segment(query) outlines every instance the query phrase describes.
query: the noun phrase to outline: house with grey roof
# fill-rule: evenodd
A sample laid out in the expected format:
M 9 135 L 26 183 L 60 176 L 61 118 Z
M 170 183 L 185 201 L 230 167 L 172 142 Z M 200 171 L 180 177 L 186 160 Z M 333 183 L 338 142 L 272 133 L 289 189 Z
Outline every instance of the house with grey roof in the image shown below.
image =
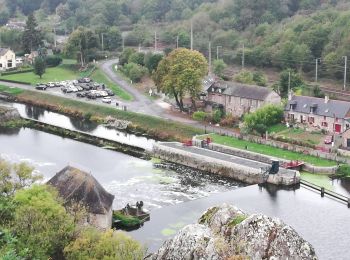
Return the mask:
M 4 71 L 10 69 L 16 68 L 16 57 L 15 53 L 11 50 L 7 48 L 0 48 L 0 71 Z
M 288 98 L 288 101 L 285 107 L 285 120 L 292 123 L 300 124 L 311 130 L 324 130 L 330 133 L 342 133 L 350 128 L 350 102 L 336 100 L 332 100 L 327 96 L 324 98 L 320 98 L 305 96 L 297 96 L 290 94 Z
M 259 86 L 247 85 L 232 82 L 218 81 L 211 84 L 207 90 L 208 95 L 207 102 L 206 110 L 209 111 L 216 108 L 222 108 L 225 112 L 233 115 L 239 117 L 246 113 L 253 112 L 259 108 L 267 104 L 275 104 L 279 105 L 281 102 L 281 97 L 274 91 L 268 88 Z

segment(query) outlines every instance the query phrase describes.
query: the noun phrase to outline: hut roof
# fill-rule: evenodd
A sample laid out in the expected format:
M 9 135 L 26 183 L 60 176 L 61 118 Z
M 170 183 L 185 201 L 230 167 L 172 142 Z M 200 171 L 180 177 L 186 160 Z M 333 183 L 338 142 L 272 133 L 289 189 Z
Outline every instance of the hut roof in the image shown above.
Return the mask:
M 52 178 L 48 182 L 48 184 L 52 185 L 58 190 L 59 194 L 65 201 L 65 203 L 74 202 L 80 202 L 85 205 L 90 213 L 99 214 L 103 214 L 107 213 L 110 209 L 112 205 L 114 199 L 114 195 L 108 193 L 94 177 L 90 174 L 73 167 L 67 166 L 59 172 Z

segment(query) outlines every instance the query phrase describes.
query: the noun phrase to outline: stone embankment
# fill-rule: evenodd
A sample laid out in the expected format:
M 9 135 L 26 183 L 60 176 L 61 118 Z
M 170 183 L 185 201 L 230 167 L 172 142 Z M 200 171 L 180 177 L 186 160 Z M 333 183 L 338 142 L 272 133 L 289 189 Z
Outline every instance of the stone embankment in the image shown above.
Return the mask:
M 249 151 L 232 147 L 227 146 L 214 143 L 210 143 L 208 148 L 214 151 L 233 155 L 264 163 L 269 164 L 273 160 L 279 161 L 281 164 L 290 162 L 290 160 L 283 159 L 270 156 Z M 305 163 L 301 168 L 302 171 L 321 174 L 329 174 L 327 175 L 335 174 L 339 166 L 324 167 L 311 165 L 312 164 Z M 193 137 L 193 141 L 196 146 L 200 146 L 202 140 L 197 137 Z
M 288 259 L 313 260 L 318 259 L 312 245 L 306 241 L 291 227 L 287 225 L 277 218 L 271 218 L 261 214 L 257 214 L 249 215 L 241 210 L 231 205 L 224 204 L 219 207 L 213 207 L 209 209 L 202 215 L 197 224 L 188 225 L 178 232 L 175 237 L 165 242 L 157 252 L 147 258 L 154 260 L 180 260 L 184 259 L 191 260 L 199 260 L 244 259 L 251 259 L 255 260 L 268 259 Z
M 192 146 L 188 147 L 176 142 L 170 143 L 164 142 L 154 144 L 153 149 L 153 155 L 161 159 L 180 164 L 200 170 L 230 178 L 250 184 L 258 184 L 267 182 L 272 184 L 281 185 L 294 185 L 300 183 L 300 175 L 298 171 L 292 170 L 280 169 L 277 174 L 269 174 L 269 168 L 271 167 L 271 163 L 269 164 L 232 155 L 218 152 L 207 149 Z
M 8 121 L 17 120 L 21 118 L 19 113 L 17 109 L 16 108 L 6 107 L 4 106 L 0 106 L 0 123 Z

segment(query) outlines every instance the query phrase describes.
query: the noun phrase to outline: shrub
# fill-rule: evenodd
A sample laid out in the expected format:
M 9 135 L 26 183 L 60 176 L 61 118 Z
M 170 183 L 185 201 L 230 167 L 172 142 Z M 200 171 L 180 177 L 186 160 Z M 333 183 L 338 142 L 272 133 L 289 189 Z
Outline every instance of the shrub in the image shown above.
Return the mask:
M 51 56 L 47 56 L 46 58 L 46 62 L 47 66 L 54 67 L 55 67 L 62 63 L 62 58 L 58 56 L 52 55 Z
M 256 85 L 261 86 L 266 86 L 267 84 L 267 79 L 266 77 L 262 72 L 258 71 L 259 72 L 254 72 L 253 75 L 253 81 L 254 81 Z
M 244 84 L 254 84 L 253 75 L 251 72 L 247 71 L 243 70 L 245 71 L 240 72 L 235 78 L 236 81 Z
M 198 112 L 194 112 L 192 116 L 193 119 L 197 121 L 204 121 L 208 118 L 208 114 L 202 111 L 196 111 Z
M 222 120 L 221 118 L 220 125 L 223 126 L 232 127 L 236 125 L 239 121 L 239 118 L 232 116 L 232 114 L 230 114 L 226 115 Z
M 223 117 L 223 111 L 219 109 L 217 109 L 213 111 L 212 115 L 212 119 L 214 123 L 218 123 L 220 122 L 222 117 Z
M 341 164 L 337 170 L 336 174 L 339 176 L 344 177 L 350 177 L 350 165 L 346 164 L 343 164 L 342 166 Z
M 147 69 L 143 67 L 138 64 L 133 63 L 129 63 L 125 65 L 124 66 L 124 73 L 134 82 L 139 82 L 142 78 L 144 76 L 147 74 Z

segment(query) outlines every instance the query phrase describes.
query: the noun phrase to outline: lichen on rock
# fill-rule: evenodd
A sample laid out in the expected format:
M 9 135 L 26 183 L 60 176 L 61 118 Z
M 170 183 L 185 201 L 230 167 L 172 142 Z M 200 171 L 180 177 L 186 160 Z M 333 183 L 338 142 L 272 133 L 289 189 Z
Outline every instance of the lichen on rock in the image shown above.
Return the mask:
M 161 248 L 150 258 L 156 260 L 164 259 L 169 260 L 186 259 L 190 260 L 225 259 L 296 259 L 318 259 L 311 244 L 306 241 L 291 227 L 285 224 L 280 220 L 276 218 L 271 218 L 261 214 L 255 214 L 249 215 L 234 206 L 224 204 L 219 207 L 213 207 L 207 210 L 201 217 L 198 224 L 189 225 L 185 227 L 173 238 L 165 242 Z

